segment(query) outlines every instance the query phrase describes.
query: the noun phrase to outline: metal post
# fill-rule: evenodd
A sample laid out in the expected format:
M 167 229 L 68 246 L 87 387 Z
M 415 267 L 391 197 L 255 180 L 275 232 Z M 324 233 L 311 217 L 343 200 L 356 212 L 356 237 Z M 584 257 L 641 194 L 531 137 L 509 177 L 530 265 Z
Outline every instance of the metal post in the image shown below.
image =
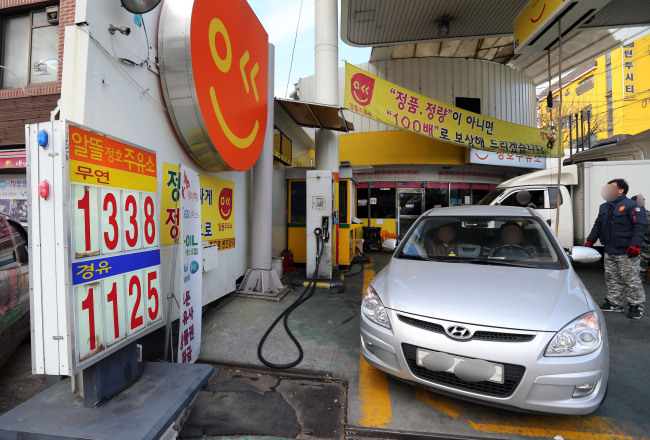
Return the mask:
M 251 238 L 252 244 L 252 268 L 247 271 L 240 292 L 249 295 L 266 295 L 277 296 L 284 288 L 276 273 L 272 269 L 272 190 L 273 158 L 274 124 L 274 61 L 275 49 L 273 44 L 269 44 L 268 53 L 268 88 L 267 121 L 265 137 L 262 151 L 253 169 L 253 210 Z
M 581 143 L 581 150 L 584 151 L 584 114 L 581 110 L 580 115 L 580 125 Z
M 576 152 L 579 152 L 579 124 L 578 113 L 575 113 L 575 119 L 576 137 Z
M 315 0 L 315 102 L 323 104 L 339 106 L 338 43 L 338 0 Z M 332 211 L 339 211 L 338 200 L 339 151 L 338 132 L 325 129 L 315 129 L 315 170 L 327 170 L 332 172 Z M 327 273 L 331 274 L 333 265 L 338 264 L 336 256 L 338 251 L 338 224 L 334 225 L 330 221 L 331 235 L 330 246 L 324 247 L 320 265 L 319 274 L 324 278 L 330 278 L 323 275 Z M 316 259 L 316 248 L 308 245 L 307 250 L 308 265 Z M 307 230 L 307 241 L 314 238 Z M 323 271 L 328 265 L 330 270 Z
M 587 143 L 588 147 L 586 148 L 591 148 L 591 112 L 589 111 L 587 111 Z
M 572 115 L 570 115 L 568 116 L 569 122 L 569 142 L 570 156 L 571 158 L 573 154 L 573 150 L 572 141 L 573 143 L 572 134 Z
M 339 105 L 338 44 L 338 7 L 337 0 L 315 0 L 315 102 L 330 105 Z M 329 170 L 335 173 L 339 173 L 338 133 L 330 130 L 317 129 L 315 136 L 315 168 L 321 170 Z
M 562 41 L 561 18 L 558 21 L 558 34 L 559 62 L 559 106 L 558 113 L 560 117 L 558 140 L 559 140 L 558 151 L 558 169 L 557 186 L 556 209 L 555 236 L 558 236 L 560 213 L 561 191 L 562 154 L 561 153 L 563 148 L 562 127 L 562 123 L 561 119 L 562 111 L 563 96 L 562 87 Z

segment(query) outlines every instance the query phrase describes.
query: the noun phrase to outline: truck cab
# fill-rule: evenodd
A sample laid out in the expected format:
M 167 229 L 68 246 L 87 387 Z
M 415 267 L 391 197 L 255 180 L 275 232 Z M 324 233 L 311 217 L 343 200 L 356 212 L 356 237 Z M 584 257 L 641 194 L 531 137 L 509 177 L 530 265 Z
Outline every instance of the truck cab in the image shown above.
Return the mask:
M 478 204 L 490 205 L 534 207 L 547 222 L 555 231 L 557 211 L 557 169 L 548 169 L 535 172 L 514 178 L 502 183 L 498 187 L 483 198 Z M 560 189 L 560 227 L 557 234 L 564 248 L 571 249 L 574 243 L 573 225 L 574 215 L 571 193 L 568 187 L 578 183 L 577 165 L 563 167 Z M 530 195 L 530 201 L 522 205 L 521 200 L 527 200 Z M 526 191 L 528 195 L 518 194 Z

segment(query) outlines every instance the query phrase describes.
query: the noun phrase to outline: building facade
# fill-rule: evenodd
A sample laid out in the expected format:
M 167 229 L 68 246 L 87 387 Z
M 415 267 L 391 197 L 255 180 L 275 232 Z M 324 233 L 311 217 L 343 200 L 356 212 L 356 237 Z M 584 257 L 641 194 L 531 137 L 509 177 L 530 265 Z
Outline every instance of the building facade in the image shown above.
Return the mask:
M 597 142 L 612 137 L 626 135 L 634 135 L 650 128 L 650 36 L 644 36 L 628 44 L 610 52 L 594 60 L 584 63 L 563 77 L 562 92 L 562 101 L 563 141 L 566 148 L 575 151 L 592 146 Z M 541 127 L 548 127 L 551 119 L 547 105 L 548 87 L 539 94 L 539 118 Z M 559 122 L 559 84 L 555 81 L 553 88 L 554 115 L 552 119 L 556 126 Z
M 354 132 L 339 135 L 339 157 L 341 164 L 348 164 L 353 168 L 356 185 L 356 205 L 354 213 L 365 225 L 376 226 L 395 234 L 402 235 L 421 213 L 430 208 L 476 203 L 498 184 L 531 168 L 531 164 L 517 163 L 516 158 L 502 154 L 499 166 L 473 163 L 472 150 L 397 129 L 382 123 L 345 110 L 346 119 L 354 123 Z M 427 57 L 374 61 L 360 65 L 362 69 L 398 85 L 442 102 L 487 116 L 526 126 L 537 126 L 536 111 L 535 84 L 527 75 L 500 63 L 475 59 Z M 294 95 L 301 101 L 315 101 L 314 76 L 301 79 Z M 339 72 L 339 103 L 344 106 L 345 73 L 343 67 Z

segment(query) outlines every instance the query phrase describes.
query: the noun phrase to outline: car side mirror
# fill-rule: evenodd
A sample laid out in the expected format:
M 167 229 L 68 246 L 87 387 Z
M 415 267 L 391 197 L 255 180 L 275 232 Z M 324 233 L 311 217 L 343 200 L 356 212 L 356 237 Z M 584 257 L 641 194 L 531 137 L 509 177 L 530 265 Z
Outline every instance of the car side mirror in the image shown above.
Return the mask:
M 583 246 L 574 246 L 571 252 L 570 256 L 573 261 L 583 263 L 593 263 L 598 262 L 601 258 L 601 254 L 596 250 L 592 248 Z
M 397 239 L 386 239 L 382 244 L 382 249 L 385 251 L 390 252 L 394 252 L 397 247 L 398 242 Z

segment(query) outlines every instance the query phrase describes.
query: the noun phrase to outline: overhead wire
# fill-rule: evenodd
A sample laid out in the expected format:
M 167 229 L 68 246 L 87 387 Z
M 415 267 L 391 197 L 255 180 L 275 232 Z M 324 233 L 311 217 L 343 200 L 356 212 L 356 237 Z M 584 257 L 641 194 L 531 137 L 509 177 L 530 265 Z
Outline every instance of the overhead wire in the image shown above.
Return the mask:
M 87 27 L 87 25 L 77 24 L 77 28 L 88 34 L 91 40 L 100 50 L 102 52 L 113 61 L 118 69 L 142 92 L 142 96 L 146 96 L 155 104 L 164 111 L 168 111 L 165 106 L 158 102 L 150 93 L 149 88 L 145 88 L 122 67 L 123 61 L 110 53 L 106 47 L 99 41 Z
M 296 45 L 300 22 L 301 17 L 301 13 L 303 4 L 303 0 L 301 0 L 300 5 L 297 25 L 294 40 L 291 58 L 290 66 L 287 81 L 285 92 L 285 99 L 287 98 L 290 79 L 292 68 L 294 57 Z
M 31 97 L 37 96 L 26 91 L 21 79 L 12 69 L 3 65 L 0 65 L 0 69 L 1 68 L 6 70 L 15 76 L 18 81 L 23 92 L 24 93 L 29 96 L 33 96 Z

